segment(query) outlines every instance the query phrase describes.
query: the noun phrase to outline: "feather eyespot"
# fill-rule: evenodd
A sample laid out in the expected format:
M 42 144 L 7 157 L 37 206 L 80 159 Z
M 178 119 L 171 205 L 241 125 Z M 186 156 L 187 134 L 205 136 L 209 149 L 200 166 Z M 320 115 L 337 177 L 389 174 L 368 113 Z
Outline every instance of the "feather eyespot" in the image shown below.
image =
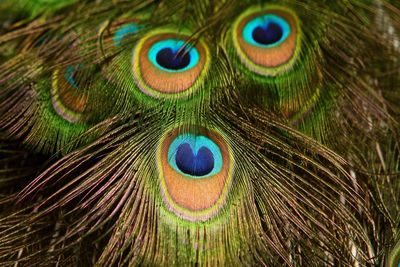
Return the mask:
M 53 107 L 57 114 L 66 120 L 71 123 L 75 123 L 81 121 L 84 110 L 88 100 L 86 94 L 80 90 L 78 85 L 79 81 L 78 77 L 79 67 L 71 65 L 65 68 L 55 69 L 53 72 L 51 94 L 51 100 Z
M 168 133 L 160 143 L 158 154 L 159 170 L 162 194 L 165 202 L 169 209 L 181 218 L 192 221 L 205 221 L 217 214 L 224 204 L 227 196 L 228 190 L 232 177 L 232 171 L 233 161 L 230 148 L 228 144 L 222 136 L 217 132 L 201 128 L 199 133 L 180 133 L 179 129 L 175 129 Z
M 242 36 L 246 43 L 263 48 L 270 48 L 275 47 L 279 45 L 287 39 L 291 32 L 291 28 L 286 20 L 279 16 L 270 14 L 267 14 L 256 17 L 252 19 L 246 23 L 243 29 Z
M 142 28 L 143 27 L 139 24 L 134 22 L 131 22 L 118 27 L 115 31 L 113 38 L 114 45 L 118 47 L 122 46 L 123 40 L 129 36 L 129 35 L 133 35 L 138 33 Z
M 211 139 L 202 135 L 197 136 L 190 134 L 183 134 L 174 139 L 168 150 L 168 161 L 170 166 L 177 172 L 195 179 L 199 179 L 211 176 L 220 172 L 222 168 L 222 156 L 221 151 L 217 144 Z
M 188 35 L 172 33 L 169 31 L 156 31 L 147 35 L 139 41 L 134 50 L 133 61 L 133 72 L 134 78 L 138 87 L 143 93 L 156 98 L 176 98 L 187 97 L 195 92 L 198 87 L 200 82 L 204 77 L 208 69 L 210 59 L 208 49 L 200 39 L 195 45 L 188 45 L 190 38 Z
M 167 39 L 165 40 L 159 41 L 153 44 L 150 49 L 148 53 L 148 58 L 152 63 L 155 66 L 163 71 L 175 73 L 176 72 L 182 72 L 190 69 L 196 66 L 199 62 L 199 53 L 196 47 L 185 49 L 185 42 L 181 40 L 177 39 Z
M 271 7 L 261 10 L 252 8 L 244 12 L 235 20 L 232 33 L 233 43 L 237 54 L 240 60 L 247 68 L 256 73 L 265 76 L 275 76 L 290 69 L 293 65 L 298 55 L 300 46 L 300 30 L 298 20 L 294 13 L 281 7 Z

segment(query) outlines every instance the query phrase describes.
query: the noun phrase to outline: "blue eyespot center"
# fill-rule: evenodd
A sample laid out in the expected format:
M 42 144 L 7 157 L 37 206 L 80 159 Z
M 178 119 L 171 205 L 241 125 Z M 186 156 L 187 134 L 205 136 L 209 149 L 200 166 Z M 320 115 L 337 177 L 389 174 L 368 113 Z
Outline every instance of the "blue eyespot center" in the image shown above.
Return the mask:
M 136 34 L 137 33 L 141 30 L 142 26 L 135 23 L 129 23 L 119 28 L 115 33 L 113 39 L 115 46 L 119 47 L 120 46 L 122 45 L 123 41 L 123 39 L 130 35 Z
M 153 65 L 164 71 L 171 72 L 182 72 L 190 69 L 194 67 L 199 61 L 199 54 L 198 50 L 194 47 L 186 47 L 184 40 L 172 39 L 168 39 L 160 41 L 153 44 L 149 50 L 148 55 L 149 60 L 151 61 Z
M 161 66 L 167 69 L 174 70 L 179 70 L 183 69 L 189 65 L 190 63 L 190 58 L 189 54 L 184 51 L 180 52 L 176 52 L 174 51 L 170 48 L 163 48 L 157 53 L 156 58 L 157 63 Z
M 259 47 L 268 48 L 274 47 L 279 45 L 287 39 L 291 31 L 289 23 L 283 18 L 276 15 L 266 14 L 255 18 L 251 20 L 244 26 L 243 31 L 243 36 L 244 40 L 248 43 Z
M 70 85 L 76 89 L 78 89 L 78 86 L 76 81 L 76 77 L 78 68 L 74 66 L 71 65 L 66 68 L 65 73 L 64 75 L 66 80 Z
M 168 150 L 168 162 L 173 169 L 179 173 L 192 178 L 204 178 L 218 173 L 221 171 L 223 162 L 221 151 L 217 144 L 209 138 L 205 136 L 197 136 L 190 134 L 186 134 L 176 137 L 171 144 Z
M 270 45 L 276 43 L 281 39 L 283 34 L 282 29 L 278 24 L 272 22 L 265 26 L 266 27 L 259 26 L 254 29 L 252 33 L 252 36 L 255 41 L 260 44 L 265 45 Z
M 175 159 L 177 167 L 184 173 L 193 176 L 203 176 L 209 174 L 213 170 L 214 166 L 214 158 L 212 152 L 206 147 L 201 147 L 197 152 L 197 154 L 194 154 L 192 148 L 188 143 L 184 143 L 179 146 L 175 155 Z

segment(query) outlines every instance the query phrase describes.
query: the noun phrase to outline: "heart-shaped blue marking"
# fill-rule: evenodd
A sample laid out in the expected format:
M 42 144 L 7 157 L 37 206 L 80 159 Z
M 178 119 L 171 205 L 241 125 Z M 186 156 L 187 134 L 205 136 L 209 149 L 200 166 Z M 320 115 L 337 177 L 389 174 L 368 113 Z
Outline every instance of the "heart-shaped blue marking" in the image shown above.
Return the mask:
M 198 136 L 191 134 L 183 134 L 176 137 L 169 146 L 168 151 L 168 161 L 171 167 L 177 172 L 189 177 L 199 179 L 208 177 L 216 174 L 221 171 L 223 163 L 223 159 L 221 151 L 217 144 L 210 138 L 205 136 Z
M 264 48 L 270 48 L 278 46 L 288 38 L 291 32 L 290 24 L 282 17 L 276 15 L 270 14 L 266 14 L 254 18 L 245 24 L 242 34 L 244 40 L 248 43 L 252 45 Z
M 192 148 L 188 143 L 184 143 L 179 146 L 175 155 L 176 164 L 179 169 L 184 173 L 193 176 L 203 176 L 211 173 L 214 167 L 214 158 L 212 152 L 206 147 L 201 147 L 195 155 Z
M 277 42 L 282 38 L 283 32 L 281 26 L 276 23 L 272 22 L 271 22 L 265 26 L 258 26 L 253 30 L 252 35 L 253 39 L 257 42 L 263 45 L 269 45 L 273 44 Z

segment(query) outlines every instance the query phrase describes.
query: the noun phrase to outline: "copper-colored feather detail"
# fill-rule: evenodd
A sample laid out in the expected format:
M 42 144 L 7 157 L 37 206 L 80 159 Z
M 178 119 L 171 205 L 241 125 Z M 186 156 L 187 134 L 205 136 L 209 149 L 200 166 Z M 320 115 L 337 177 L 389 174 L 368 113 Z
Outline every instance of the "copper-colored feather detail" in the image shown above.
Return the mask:
M 214 131 L 203 128 L 195 135 L 189 134 L 180 134 L 179 127 L 167 133 L 160 143 L 158 153 L 159 153 L 158 160 L 161 189 L 164 200 L 169 209 L 180 217 L 192 221 L 205 221 L 218 213 L 225 203 L 233 173 L 233 159 L 232 152 L 228 144 L 221 135 Z

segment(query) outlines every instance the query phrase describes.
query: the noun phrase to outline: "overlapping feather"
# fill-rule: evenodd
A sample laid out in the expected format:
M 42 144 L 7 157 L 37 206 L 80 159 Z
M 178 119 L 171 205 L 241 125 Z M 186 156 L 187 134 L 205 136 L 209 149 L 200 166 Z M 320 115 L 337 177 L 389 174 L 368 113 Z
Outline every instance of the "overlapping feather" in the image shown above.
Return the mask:
M 1 131 L 0 188 L 2 195 L 0 210 L 0 261 L 5 265 L 111 266 L 116 265 L 230 266 L 234 264 L 280 266 L 389 266 L 397 262 L 400 223 L 399 130 L 399 53 L 400 18 L 397 2 L 371 1 L 281 1 L 272 3 L 293 10 L 298 17 L 303 36 L 299 56 L 292 69 L 275 77 L 262 77 L 242 68 L 232 45 L 232 22 L 248 7 L 266 8 L 270 1 L 175 1 L 67 1 L 44 7 L 39 0 L 11 7 L 7 0 L 0 7 L 10 14 L 1 15 L 0 58 L 0 123 Z M 157 166 L 157 148 L 161 138 L 169 128 L 178 126 L 183 134 L 202 127 L 219 128 L 232 148 L 234 171 L 226 202 L 218 214 L 206 221 L 191 222 L 171 212 L 162 197 Z M 198 89 L 186 98 L 153 98 L 142 93 L 132 76 L 132 50 L 146 32 L 167 26 L 178 31 L 190 31 L 192 35 L 188 45 L 195 45 L 201 38 L 208 47 L 211 59 L 209 72 L 198 83 Z M 72 77 L 87 100 L 78 120 L 62 117 L 50 100 L 55 73 L 70 66 L 81 66 Z M 140 31 L 123 36 L 120 46 L 116 46 L 113 37 L 118 28 L 133 20 L 140 25 Z

